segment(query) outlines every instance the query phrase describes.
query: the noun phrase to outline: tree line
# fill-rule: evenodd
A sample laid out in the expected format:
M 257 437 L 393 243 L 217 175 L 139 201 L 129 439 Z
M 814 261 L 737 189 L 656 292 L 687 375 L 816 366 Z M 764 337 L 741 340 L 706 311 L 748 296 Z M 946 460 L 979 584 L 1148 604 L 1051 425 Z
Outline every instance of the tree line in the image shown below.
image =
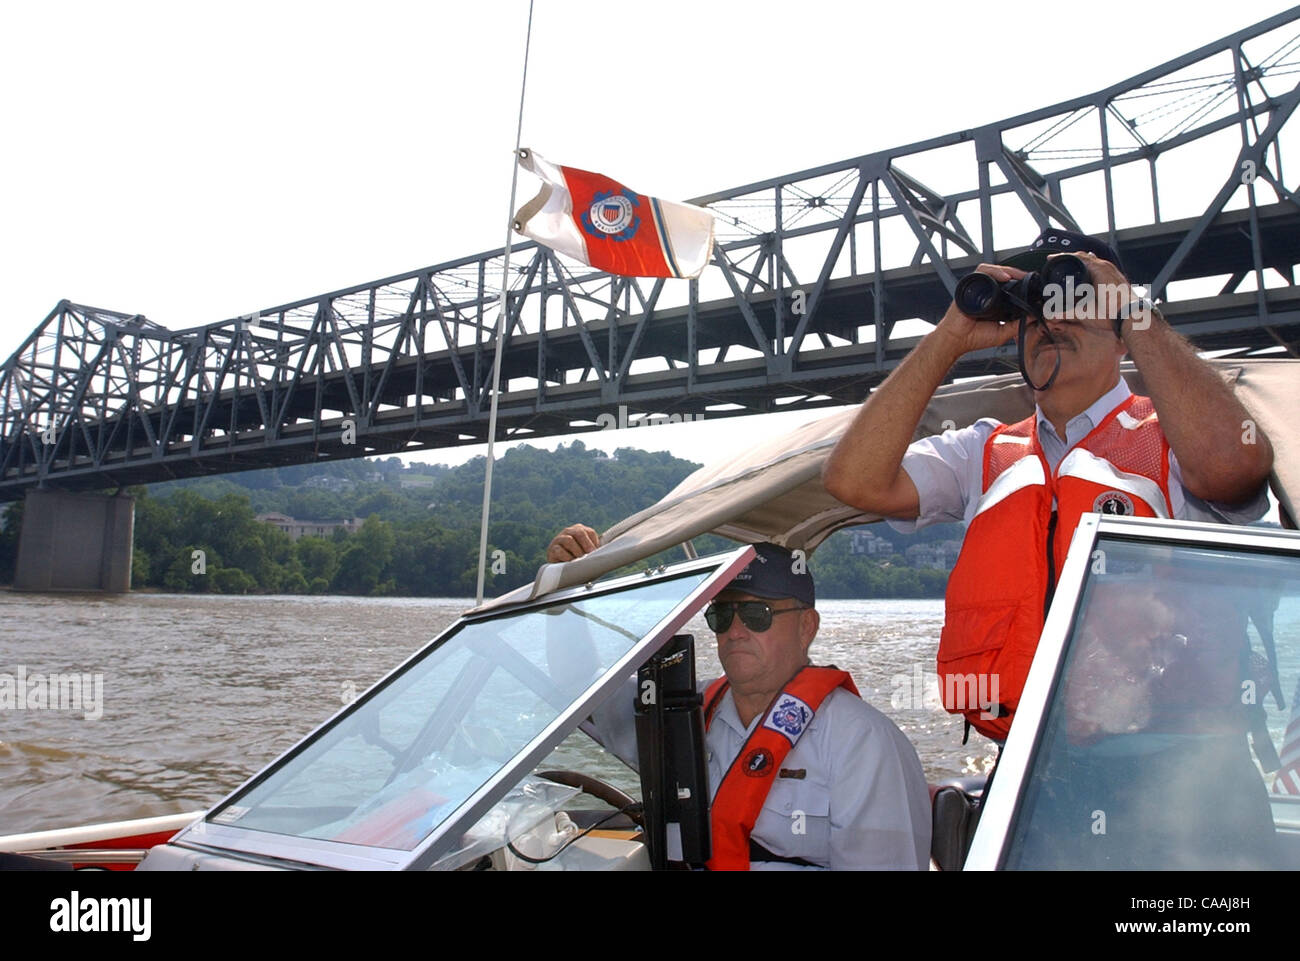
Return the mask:
M 136 500 L 132 582 L 135 589 L 181 592 L 469 597 L 476 589 L 484 457 L 460 466 L 404 465 L 395 457 L 273 469 L 131 488 Z M 578 520 L 600 530 L 658 500 L 699 466 L 666 453 L 623 448 L 611 456 L 576 441 L 553 452 L 524 446 L 508 451 L 496 464 L 489 536 L 488 594 L 497 595 L 532 581 L 553 533 Z M 946 573 L 915 569 L 850 553 L 847 531 L 830 537 L 809 560 L 820 598 L 942 597 Z M 359 531 L 293 540 L 283 530 L 255 519 L 257 514 L 275 511 L 303 520 L 332 521 L 364 517 Z M 0 582 L 11 583 L 22 504 L 11 506 L 0 529 Z M 694 544 L 701 554 L 732 548 L 735 543 L 708 535 Z M 916 534 L 909 542 L 955 536 L 943 529 Z M 641 562 L 641 567 L 682 558 L 680 550 Z M 905 539 L 877 524 L 876 530 L 901 544 Z

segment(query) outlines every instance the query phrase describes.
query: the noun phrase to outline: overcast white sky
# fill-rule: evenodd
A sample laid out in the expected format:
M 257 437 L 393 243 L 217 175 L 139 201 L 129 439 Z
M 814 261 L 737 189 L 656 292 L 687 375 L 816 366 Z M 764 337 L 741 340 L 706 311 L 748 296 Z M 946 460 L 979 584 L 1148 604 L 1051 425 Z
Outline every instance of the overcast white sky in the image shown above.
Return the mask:
M 0 16 L 0 281 L 0 357 L 7 357 L 61 298 L 144 315 L 173 329 L 210 322 L 492 248 L 504 242 L 527 0 L 372 3 L 6 3 Z M 887 5 L 827 0 L 773 2 L 537 0 L 522 139 L 549 159 L 606 173 L 640 191 L 668 198 L 689 197 L 961 129 L 1097 90 L 1285 9 L 1281 3 L 1094 2 L 1087 4 L 933 2 Z M 770 422 L 750 419 L 583 435 L 588 445 L 660 447 L 703 461 L 772 431 Z M 483 450 L 469 448 L 428 457 L 456 463 Z M 521 202 L 534 187 L 522 180 Z

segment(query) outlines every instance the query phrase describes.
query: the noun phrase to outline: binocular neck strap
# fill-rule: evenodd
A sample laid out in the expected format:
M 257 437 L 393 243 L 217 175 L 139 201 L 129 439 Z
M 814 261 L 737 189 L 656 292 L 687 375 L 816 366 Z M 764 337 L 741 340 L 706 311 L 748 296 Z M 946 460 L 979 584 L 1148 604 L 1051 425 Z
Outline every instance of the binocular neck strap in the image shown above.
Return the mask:
M 1021 312 L 1017 337 L 1018 345 L 1018 358 L 1019 372 L 1026 383 L 1035 391 L 1045 391 L 1052 385 L 1059 371 L 1061 362 L 1059 348 L 1055 353 L 1055 365 L 1053 371 L 1042 385 L 1035 385 L 1027 371 L 1025 360 L 1025 338 L 1027 323 L 1027 313 Z M 1050 331 L 1043 321 L 1043 334 L 1049 342 L 1055 343 Z

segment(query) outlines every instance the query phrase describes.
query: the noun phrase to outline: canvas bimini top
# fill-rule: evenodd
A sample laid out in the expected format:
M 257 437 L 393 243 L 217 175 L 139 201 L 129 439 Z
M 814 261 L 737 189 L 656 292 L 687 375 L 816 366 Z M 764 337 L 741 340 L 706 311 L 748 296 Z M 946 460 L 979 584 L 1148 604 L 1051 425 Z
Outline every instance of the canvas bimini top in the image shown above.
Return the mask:
M 542 565 L 533 583 L 485 604 L 485 609 L 536 597 L 563 588 L 596 580 L 610 572 L 711 533 L 749 544 L 767 540 L 810 553 L 837 529 L 881 520 L 844 504 L 827 493 L 821 483 L 822 466 L 856 414 L 856 408 L 823 417 L 761 444 L 744 454 L 697 470 L 657 503 L 616 524 L 601 535 L 601 548 L 568 563 Z M 1211 360 L 1274 446 L 1275 461 L 1270 483 L 1274 495 L 1292 518 L 1297 516 L 1294 497 L 1300 489 L 1300 438 L 1293 419 L 1300 410 L 1300 359 L 1265 359 Z M 1031 392 L 1018 374 L 942 386 L 928 404 L 914 435 L 915 439 L 968 425 L 985 416 L 1010 424 L 1029 416 L 1034 408 Z M 1133 392 L 1144 393 L 1142 374 L 1129 362 L 1120 369 Z

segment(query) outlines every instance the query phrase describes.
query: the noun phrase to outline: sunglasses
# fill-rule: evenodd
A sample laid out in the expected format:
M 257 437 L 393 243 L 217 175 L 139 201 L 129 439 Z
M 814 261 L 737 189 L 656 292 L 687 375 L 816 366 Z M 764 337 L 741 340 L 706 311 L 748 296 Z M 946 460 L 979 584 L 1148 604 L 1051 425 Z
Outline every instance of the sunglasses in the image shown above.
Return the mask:
M 705 619 L 711 631 L 721 634 L 728 630 L 732 624 L 734 617 L 738 614 L 743 625 L 748 629 L 755 632 L 763 632 L 771 628 L 772 618 L 778 614 L 809 609 L 801 606 L 776 610 L 763 601 L 719 602 L 715 601 L 710 604 L 705 612 Z

